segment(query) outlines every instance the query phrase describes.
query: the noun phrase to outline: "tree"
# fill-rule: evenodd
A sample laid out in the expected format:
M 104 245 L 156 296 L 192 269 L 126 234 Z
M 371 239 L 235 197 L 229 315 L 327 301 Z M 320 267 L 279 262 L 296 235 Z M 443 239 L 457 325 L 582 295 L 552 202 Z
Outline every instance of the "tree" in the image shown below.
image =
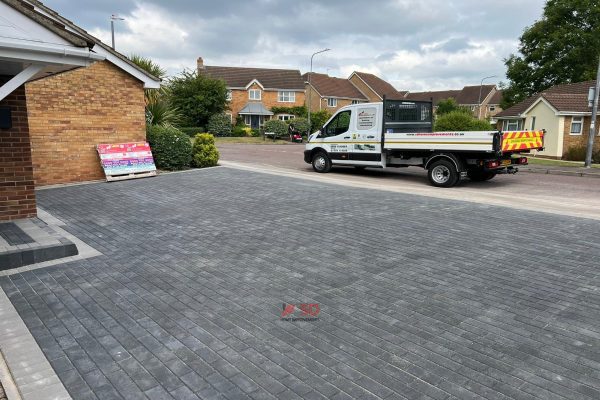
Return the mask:
M 547 0 L 542 18 L 524 31 L 520 38 L 519 55 L 511 54 L 505 61 L 509 82 L 503 93 L 504 99 L 501 105 L 505 108 L 549 87 L 557 84 L 577 82 L 594 79 L 600 53 L 600 0 Z
M 221 80 L 213 79 L 206 75 L 201 73 L 187 71 L 183 71 L 180 75 L 170 79 L 168 86 L 170 90 L 170 101 L 182 114 L 182 123 L 188 126 L 206 126 L 211 115 L 223 113 L 227 107 L 227 90 L 225 82 Z
M 441 116 L 442 115 L 447 114 L 453 111 L 458 111 L 466 113 L 471 115 L 471 111 L 467 108 L 462 106 L 459 106 L 454 98 L 447 98 L 438 102 L 436 114 Z
M 486 121 L 477 119 L 472 116 L 471 115 L 459 110 L 455 110 L 436 118 L 434 131 L 470 131 L 481 130 L 486 131 L 493 130 L 492 126 Z

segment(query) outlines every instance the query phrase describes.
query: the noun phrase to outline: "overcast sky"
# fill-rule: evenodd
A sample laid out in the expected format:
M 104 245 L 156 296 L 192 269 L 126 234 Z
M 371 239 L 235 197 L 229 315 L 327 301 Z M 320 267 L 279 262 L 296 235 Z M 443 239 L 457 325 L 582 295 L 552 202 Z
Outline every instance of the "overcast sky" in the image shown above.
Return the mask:
M 203 56 L 206 65 L 246 66 L 300 69 L 302 73 L 309 70 L 311 53 L 328 46 L 332 51 L 315 56 L 313 71 L 346 78 L 354 70 L 374 73 L 389 81 L 398 89 L 416 91 L 425 90 L 456 89 L 469 84 L 478 85 L 484 76 L 499 75 L 485 83 L 495 83 L 505 79 L 504 58 L 517 50 L 519 36 L 525 28 L 541 17 L 545 0 L 321 0 L 221 0 L 215 1 L 166 0 L 44 0 L 46 4 L 110 45 L 110 15 L 115 12 L 126 19 L 116 22 L 116 49 L 127 55 L 134 53 L 151 58 L 166 68 L 170 74 L 176 74 L 185 68 L 194 68 L 197 56 Z

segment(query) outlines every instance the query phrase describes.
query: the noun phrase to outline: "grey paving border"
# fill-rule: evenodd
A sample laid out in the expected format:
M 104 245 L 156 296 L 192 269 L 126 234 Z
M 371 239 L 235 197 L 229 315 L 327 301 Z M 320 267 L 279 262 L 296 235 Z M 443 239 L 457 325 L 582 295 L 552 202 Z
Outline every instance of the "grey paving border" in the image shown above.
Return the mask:
M 563 170 L 552 169 L 542 168 L 525 168 L 527 167 L 519 169 L 520 172 L 536 173 L 541 174 L 556 175 L 571 176 L 593 178 L 600 178 L 600 173 L 592 172 L 579 171 Z
M 16 400 L 20 398 L 24 400 L 71 400 L 70 396 L 21 318 L 3 290 L 0 288 L 0 348 L 12 379 L 4 379 L 9 400 Z M 12 392 L 7 391 L 11 389 L 11 380 L 16 386 Z
M 0 271 L 0 276 L 7 276 L 33 270 L 84 259 L 101 255 L 102 253 L 87 244 L 62 228 L 65 224 L 64 222 L 54 217 L 43 209 L 38 208 L 38 218 L 45 222 L 50 228 L 64 238 L 69 240 L 76 245 L 79 252 L 77 255 L 43 262 L 3 271 Z

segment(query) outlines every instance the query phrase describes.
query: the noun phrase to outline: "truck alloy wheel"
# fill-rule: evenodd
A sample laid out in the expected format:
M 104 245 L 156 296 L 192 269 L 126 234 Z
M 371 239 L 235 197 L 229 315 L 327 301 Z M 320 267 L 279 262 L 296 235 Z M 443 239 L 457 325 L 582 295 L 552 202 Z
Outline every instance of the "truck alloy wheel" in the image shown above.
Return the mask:
M 316 172 L 323 173 L 329 172 L 331 168 L 331 162 L 328 156 L 324 153 L 320 152 L 315 155 L 312 160 L 312 164 L 313 168 Z
M 430 167 L 428 171 L 428 177 L 430 182 L 433 186 L 442 187 L 452 187 L 457 183 L 459 179 L 459 175 L 457 170 L 455 166 L 450 161 L 444 160 L 440 160 L 434 162 Z

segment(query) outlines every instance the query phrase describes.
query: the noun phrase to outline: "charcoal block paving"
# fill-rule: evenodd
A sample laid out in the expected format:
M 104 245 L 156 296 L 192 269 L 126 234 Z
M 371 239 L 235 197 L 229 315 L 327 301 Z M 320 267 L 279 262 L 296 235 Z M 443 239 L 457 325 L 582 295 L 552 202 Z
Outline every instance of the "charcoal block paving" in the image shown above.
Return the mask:
M 463 202 L 347 187 L 225 168 L 213 168 L 138 180 L 47 189 L 36 193 L 40 206 L 66 223 L 64 229 L 98 250 L 103 255 L 0 278 L 0 283 L 73 398 L 192 399 L 233 398 L 306 399 L 596 399 L 600 397 L 600 225 L 597 221 Z M 280 319 L 286 303 L 298 305 L 292 316 L 300 317 L 300 304 L 319 304 L 318 321 L 284 321 Z

